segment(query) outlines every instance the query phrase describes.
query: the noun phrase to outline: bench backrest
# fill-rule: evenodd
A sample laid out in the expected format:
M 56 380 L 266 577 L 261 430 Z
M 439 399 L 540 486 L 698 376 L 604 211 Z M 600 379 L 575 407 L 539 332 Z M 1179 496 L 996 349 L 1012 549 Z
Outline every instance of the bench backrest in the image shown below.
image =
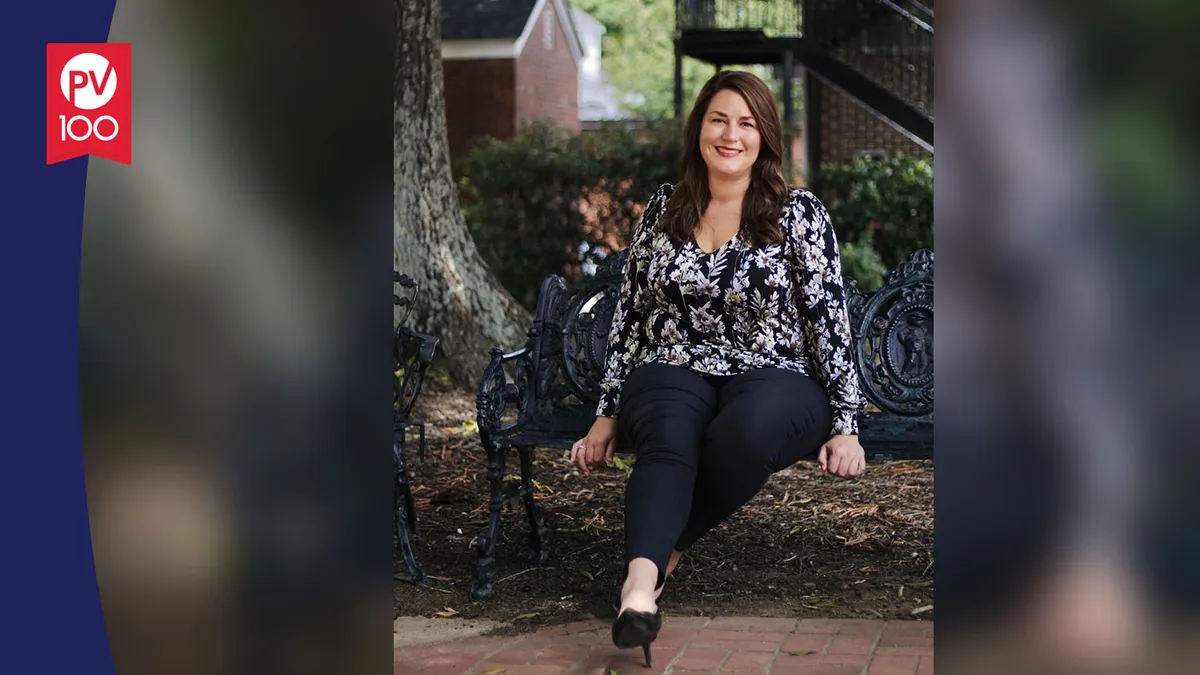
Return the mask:
M 847 301 L 854 341 L 854 352 L 862 390 L 868 400 L 882 411 L 903 417 L 930 417 L 933 412 L 934 379 L 933 342 L 934 315 L 933 252 L 922 249 L 913 253 L 906 262 L 890 272 L 884 284 L 873 293 L 851 292 Z

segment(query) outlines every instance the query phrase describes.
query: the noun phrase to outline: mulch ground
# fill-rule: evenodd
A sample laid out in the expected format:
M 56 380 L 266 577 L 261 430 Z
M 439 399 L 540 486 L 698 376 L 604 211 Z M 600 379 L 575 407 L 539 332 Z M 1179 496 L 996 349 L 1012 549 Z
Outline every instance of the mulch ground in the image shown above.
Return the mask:
M 695 545 L 669 580 L 660 604 L 669 615 L 898 619 L 931 618 L 933 602 L 933 461 L 874 463 L 856 480 L 838 480 L 822 474 L 815 463 L 804 462 L 775 475 L 759 495 L 729 521 Z M 469 595 L 475 561 L 474 540 L 486 524 L 488 489 L 484 473 L 485 455 L 475 432 L 475 393 L 428 380 L 414 413 L 427 423 L 427 456 L 423 462 L 416 457 L 414 437 L 410 442 L 410 474 L 418 507 L 418 532 L 413 541 L 418 560 L 431 580 L 419 585 L 406 582 L 403 564 L 396 562 L 395 616 L 454 616 L 508 621 L 513 633 L 555 623 L 612 615 L 609 607 L 621 583 L 624 468 L 599 469 L 586 479 L 559 450 L 539 449 L 534 465 L 538 502 L 544 507 L 551 532 L 549 564 L 536 566 L 526 562 L 528 529 L 523 510 L 504 512 L 502 536 L 497 545 L 496 597 L 475 601 Z M 515 453 L 509 459 L 509 474 L 518 474 Z

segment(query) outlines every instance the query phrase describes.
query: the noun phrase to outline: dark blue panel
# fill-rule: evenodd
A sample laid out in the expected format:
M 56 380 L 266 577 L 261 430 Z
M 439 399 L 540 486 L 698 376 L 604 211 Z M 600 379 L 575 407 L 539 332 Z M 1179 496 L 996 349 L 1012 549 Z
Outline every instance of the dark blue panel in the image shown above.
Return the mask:
M 50 42 L 106 42 L 115 4 L 113 0 L 21 0 L 4 4 L 0 12 L 3 93 L 0 97 L 0 229 L 0 381 L 6 393 L 0 409 L 0 543 L 0 607 L 6 628 L 0 642 L 0 673 L 114 674 L 97 587 L 85 497 L 79 402 L 78 330 L 81 232 L 88 157 L 46 166 L 45 114 L 46 44 Z

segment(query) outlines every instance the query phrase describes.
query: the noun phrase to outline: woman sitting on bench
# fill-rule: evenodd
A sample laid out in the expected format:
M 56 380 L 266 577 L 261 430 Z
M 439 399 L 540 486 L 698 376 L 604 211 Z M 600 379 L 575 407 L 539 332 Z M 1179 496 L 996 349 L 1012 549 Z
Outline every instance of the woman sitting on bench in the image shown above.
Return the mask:
M 744 505 L 764 486 L 770 475 L 814 454 L 825 472 L 845 478 L 860 474 L 866 461 L 857 437 L 856 413 L 861 406 L 836 238 L 824 207 L 810 191 L 790 189 L 782 174 L 783 134 L 774 98 L 766 84 L 747 72 L 725 71 L 708 80 L 686 122 L 681 179 L 677 186 L 662 185 L 650 200 L 631 241 L 619 302 L 613 318 L 601 398 L 593 427 L 570 451 L 585 473 L 613 457 L 618 439 L 638 457 L 624 499 L 627 572 L 611 637 L 618 648 L 643 647 L 647 665 L 663 617 L 656 604 L 666 578 L 692 544 Z

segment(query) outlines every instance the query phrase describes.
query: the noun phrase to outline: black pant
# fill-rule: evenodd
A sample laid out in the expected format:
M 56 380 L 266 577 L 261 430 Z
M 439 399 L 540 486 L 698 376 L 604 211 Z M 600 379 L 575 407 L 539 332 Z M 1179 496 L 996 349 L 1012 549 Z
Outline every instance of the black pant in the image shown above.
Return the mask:
M 658 566 L 661 586 L 672 549 L 683 551 L 750 500 L 765 484 L 770 475 L 816 453 L 829 436 L 833 418 L 826 393 L 814 379 L 792 371 L 768 368 L 730 377 L 701 376 L 677 365 L 649 364 L 636 368 L 623 383 L 617 429 L 623 445 L 633 448 L 637 458 L 626 492 L 626 559 L 648 558 Z

